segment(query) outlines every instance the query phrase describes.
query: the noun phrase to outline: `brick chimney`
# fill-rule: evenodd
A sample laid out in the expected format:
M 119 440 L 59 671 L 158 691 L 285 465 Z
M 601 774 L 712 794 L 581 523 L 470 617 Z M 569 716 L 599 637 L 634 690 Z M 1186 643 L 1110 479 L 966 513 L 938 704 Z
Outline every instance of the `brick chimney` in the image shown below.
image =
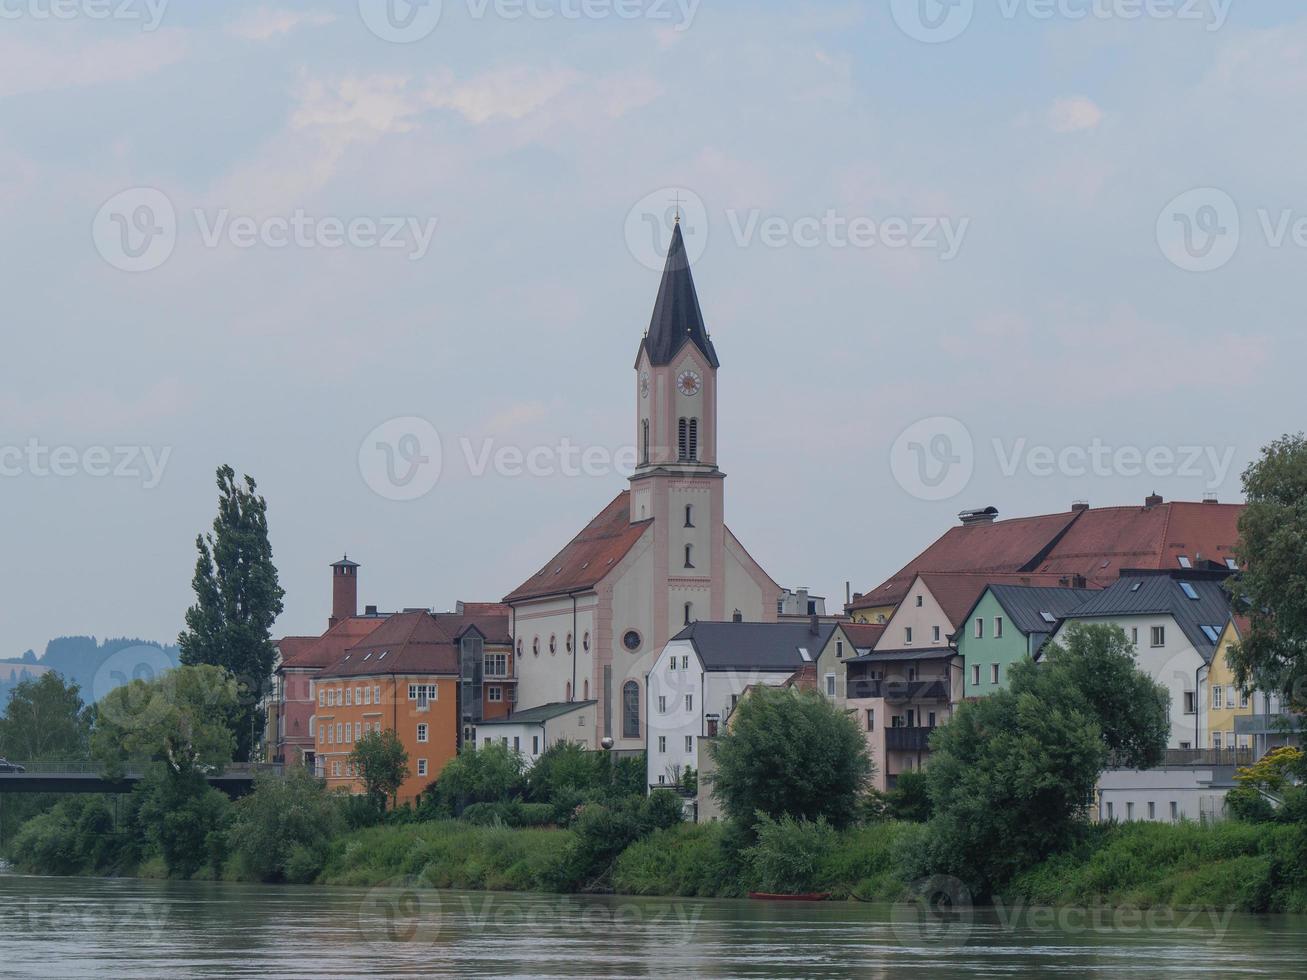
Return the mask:
M 357 616 L 357 571 L 360 566 L 348 559 L 347 554 L 342 560 L 330 565 L 333 571 L 332 584 L 332 613 L 329 619 L 329 628 L 336 626 L 340 621 Z
M 996 507 L 991 506 L 986 508 L 963 511 L 958 515 L 962 525 L 969 526 L 993 524 L 999 513 Z
M 1159 506 L 1164 502 L 1163 497 L 1155 492 L 1145 499 L 1145 507 L 1148 508 Z

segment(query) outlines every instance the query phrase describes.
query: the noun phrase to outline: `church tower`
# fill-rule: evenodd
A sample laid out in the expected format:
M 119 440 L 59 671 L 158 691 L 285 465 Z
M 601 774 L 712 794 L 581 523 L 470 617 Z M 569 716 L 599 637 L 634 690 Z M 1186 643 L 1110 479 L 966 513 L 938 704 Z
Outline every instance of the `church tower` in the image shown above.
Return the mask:
M 661 641 L 692 621 L 726 619 L 723 580 L 724 571 L 723 474 L 717 467 L 717 372 L 720 364 L 703 319 L 679 222 L 675 226 L 649 329 L 641 341 L 636 362 L 636 431 L 637 467 L 631 479 L 630 522 L 653 520 L 656 574 L 666 577 L 666 588 L 654 588 L 656 634 Z

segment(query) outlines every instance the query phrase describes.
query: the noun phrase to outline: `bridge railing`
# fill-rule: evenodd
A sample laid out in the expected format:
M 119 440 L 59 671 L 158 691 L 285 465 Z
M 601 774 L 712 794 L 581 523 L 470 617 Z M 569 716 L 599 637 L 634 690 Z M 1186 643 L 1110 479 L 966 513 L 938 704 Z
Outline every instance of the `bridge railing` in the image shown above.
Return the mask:
M 0 772 L 0 777 L 26 774 L 30 775 L 101 776 L 106 768 L 103 764 L 89 761 L 57 762 L 28 762 L 7 760 L 11 765 L 22 772 Z M 252 777 L 257 774 L 283 775 L 284 765 L 275 763 L 230 763 L 220 772 L 209 773 L 210 778 L 223 777 Z M 143 773 L 139 765 L 128 764 L 123 767 L 123 775 L 129 779 L 140 778 Z

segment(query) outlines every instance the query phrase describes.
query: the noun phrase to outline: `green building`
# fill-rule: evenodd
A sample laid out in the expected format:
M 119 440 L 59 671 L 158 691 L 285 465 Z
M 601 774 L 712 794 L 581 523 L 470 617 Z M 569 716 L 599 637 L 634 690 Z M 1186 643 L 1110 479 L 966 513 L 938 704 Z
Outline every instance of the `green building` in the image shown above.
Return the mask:
M 1043 587 L 1012 585 L 989 585 L 983 592 L 959 626 L 955 637 L 956 647 L 964 662 L 964 697 L 971 698 L 991 694 L 1006 687 L 1010 667 L 1023 658 L 1034 657 L 1055 631 L 1060 620 L 1075 610 L 1094 594 L 1094 589 Z

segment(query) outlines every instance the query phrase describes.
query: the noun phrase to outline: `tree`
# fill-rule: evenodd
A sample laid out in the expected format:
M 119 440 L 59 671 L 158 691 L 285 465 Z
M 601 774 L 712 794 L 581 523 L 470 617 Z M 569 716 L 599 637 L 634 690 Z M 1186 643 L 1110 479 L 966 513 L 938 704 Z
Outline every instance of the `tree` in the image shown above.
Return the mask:
M 1242 688 L 1284 693 L 1289 706 L 1297 712 L 1307 711 L 1307 438 L 1302 434 L 1286 435 L 1268 445 L 1242 476 L 1247 504 L 1239 520 L 1240 539 L 1234 553 L 1243 570 L 1231 583 L 1237 610 L 1249 616 L 1251 632 L 1230 649 L 1229 661 Z
M 258 776 L 253 793 L 237 801 L 229 836 L 231 849 L 245 872 L 262 881 L 306 883 L 316 877 L 325 862 L 328 846 L 342 827 L 343 821 L 338 799 L 328 794 L 323 783 L 301 767 L 288 767 L 285 778 Z
M 1127 765 L 1160 758 L 1167 739 L 1165 691 L 1134 667 L 1134 655 L 1122 631 L 1112 626 L 1069 631 L 1066 644 L 1049 648 L 1042 663 L 1024 662 L 1012 667 L 1008 690 L 960 706 L 953 718 L 931 736 L 932 758 L 925 774 L 933 808 L 916 870 L 924 874 L 950 874 L 963 880 L 976 896 L 989 897 L 1017 872 L 1073 844 L 1085 823 L 1097 782 L 1113 753 Z
M 520 799 L 525 791 L 522 758 L 518 753 L 501 744 L 492 744 L 479 749 L 470 745 L 447 764 L 437 778 L 427 789 L 428 798 L 439 814 L 456 817 L 460 816 L 467 807 L 479 803 L 506 803 Z
M 210 534 L 196 537 L 198 556 L 193 582 L 197 602 L 185 613 L 186 629 L 179 637 L 182 664 L 191 665 L 206 664 L 223 667 L 240 680 L 243 696 L 232 712 L 231 726 L 236 737 L 236 759 L 249 760 L 263 719 L 259 701 L 270 680 L 275 659 L 271 630 L 283 607 L 284 590 L 280 586 L 268 536 L 267 505 L 252 478 L 245 476 L 243 486 L 237 483 L 234 470 L 228 465 L 218 469 L 219 509 Z
M 409 775 L 408 769 L 409 757 L 402 743 L 393 730 L 387 729 L 381 732 L 370 732 L 358 739 L 348 760 L 364 783 L 365 793 L 379 811 L 385 812 L 389 801 L 396 799 L 400 787 Z
M 864 738 L 851 717 L 817 693 L 758 686 L 740 702 L 726 735 L 714 742 L 711 749 L 718 769 L 712 778 L 714 793 L 729 816 L 751 826 L 759 812 L 775 819 L 788 815 L 813 821 L 823 817 L 837 829 L 853 822 L 872 769 Z
M 116 768 L 129 761 L 158 761 L 174 776 L 185 777 L 223 768 L 231 761 L 235 740 L 227 722 L 240 700 L 236 679 L 223 668 L 211 666 L 178 667 L 150 681 L 138 680 L 113 690 L 97 704 L 91 744 L 92 756 Z
M 64 761 L 84 759 L 88 750 L 89 719 L 77 685 L 65 682 L 59 674 L 51 671 L 34 678 L 24 680 L 13 690 L 0 723 L 0 755 L 9 759 L 39 761 Z

